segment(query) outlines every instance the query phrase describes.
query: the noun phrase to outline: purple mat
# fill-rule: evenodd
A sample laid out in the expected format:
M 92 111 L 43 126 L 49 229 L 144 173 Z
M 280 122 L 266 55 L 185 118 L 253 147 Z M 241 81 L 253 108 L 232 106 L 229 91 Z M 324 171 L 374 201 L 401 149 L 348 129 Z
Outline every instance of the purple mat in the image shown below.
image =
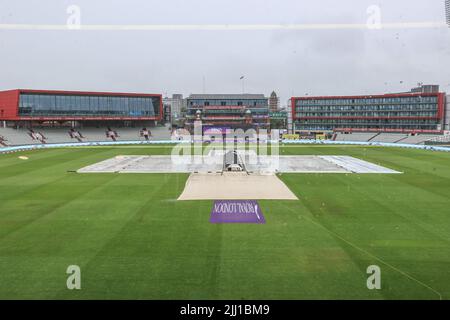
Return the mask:
M 259 205 L 257 201 L 253 200 L 215 200 L 211 213 L 210 222 L 213 223 L 250 223 L 263 224 L 266 222 Z

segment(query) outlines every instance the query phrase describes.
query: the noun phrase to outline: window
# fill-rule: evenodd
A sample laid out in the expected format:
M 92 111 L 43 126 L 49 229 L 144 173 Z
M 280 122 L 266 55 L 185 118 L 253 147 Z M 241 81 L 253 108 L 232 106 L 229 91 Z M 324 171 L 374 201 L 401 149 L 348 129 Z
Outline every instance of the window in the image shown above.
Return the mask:
M 69 95 L 33 94 L 21 94 L 19 101 L 19 114 L 23 115 L 50 116 L 66 116 L 70 115 L 91 116 L 103 116 L 107 115 L 122 116 L 141 116 L 145 115 L 152 116 L 159 114 L 160 101 L 158 97 L 131 97 L 99 96 Z

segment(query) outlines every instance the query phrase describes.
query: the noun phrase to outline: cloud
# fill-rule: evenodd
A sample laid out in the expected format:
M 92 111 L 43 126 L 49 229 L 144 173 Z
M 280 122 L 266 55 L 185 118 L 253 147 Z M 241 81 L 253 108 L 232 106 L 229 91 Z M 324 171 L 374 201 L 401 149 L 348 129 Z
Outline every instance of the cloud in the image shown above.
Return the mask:
M 22 31 L 0 30 L 0 89 L 19 88 L 87 90 L 176 93 L 186 94 L 202 92 L 204 78 L 208 92 L 241 92 L 242 84 L 238 77 L 245 75 L 245 89 L 249 92 L 269 94 L 275 88 L 284 104 L 291 95 L 315 94 L 319 95 L 336 94 L 380 93 L 392 91 L 404 91 L 419 81 L 442 84 L 449 84 L 448 76 L 442 70 L 450 69 L 450 33 L 448 28 L 370 30 L 366 29 L 330 30 L 275 31 Z M 374 1 L 356 0 L 331 1 L 325 0 L 313 2 L 262 0 L 235 1 L 211 0 L 126 1 L 80 1 L 76 2 L 81 8 L 81 22 L 91 24 L 165 24 L 170 23 L 229 24 L 355 23 L 364 24 L 367 18 L 366 8 Z M 9 0 L 2 2 L 0 23 L 27 23 L 64 24 L 67 18 L 66 7 L 73 2 L 39 1 L 20 2 Z M 445 21 L 443 4 L 441 0 L 423 1 L 396 1 L 378 0 L 384 22 Z

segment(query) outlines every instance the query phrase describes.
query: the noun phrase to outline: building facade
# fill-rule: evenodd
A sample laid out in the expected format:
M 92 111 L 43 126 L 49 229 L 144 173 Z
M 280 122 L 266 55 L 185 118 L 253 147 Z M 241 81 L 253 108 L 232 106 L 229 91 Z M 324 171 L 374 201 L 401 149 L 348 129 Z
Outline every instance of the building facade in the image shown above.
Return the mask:
M 446 98 L 446 109 L 444 113 L 445 115 L 444 126 L 444 130 L 449 131 L 450 131 L 450 95 L 447 95 Z
M 262 94 L 192 94 L 186 99 L 187 105 L 186 126 L 189 130 L 193 129 L 195 119 L 201 119 L 204 128 L 215 127 L 234 129 L 239 128 L 246 129 L 250 128 L 259 129 L 268 129 L 270 125 L 268 99 Z
M 128 125 L 132 122 L 151 123 L 162 120 L 163 111 L 162 94 L 113 93 L 98 92 L 32 90 L 16 89 L 0 92 L 0 119 L 11 126 L 49 123 L 58 124 L 69 122 L 84 125 L 114 122 L 114 125 Z
M 269 106 L 270 112 L 275 112 L 279 111 L 279 99 L 275 91 L 273 91 L 270 96 L 269 99 Z
M 357 131 L 416 132 L 439 133 L 444 130 L 445 108 L 445 93 L 411 93 L 359 96 L 304 97 L 292 97 L 291 102 L 292 115 L 295 131 Z
M 185 106 L 185 99 L 183 99 L 183 95 L 181 94 L 174 94 L 170 97 L 167 97 L 163 98 L 163 104 L 165 105 L 169 105 L 170 107 L 171 114 L 171 118 L 177 118 L 181 116 L 182 112 L 182 110 Z
M 163 122 L 166 123 L 170 123 L 172 122 L 171 109 L 171 105 L 165 102 L 163 98 Z
M 415 88 L 411 89 L 411 91 L 409 92 L 416 93 L 439 93 L 439 89 L 441 87 L 438 85 L 427 85 L 419 84 L 419 86 Z

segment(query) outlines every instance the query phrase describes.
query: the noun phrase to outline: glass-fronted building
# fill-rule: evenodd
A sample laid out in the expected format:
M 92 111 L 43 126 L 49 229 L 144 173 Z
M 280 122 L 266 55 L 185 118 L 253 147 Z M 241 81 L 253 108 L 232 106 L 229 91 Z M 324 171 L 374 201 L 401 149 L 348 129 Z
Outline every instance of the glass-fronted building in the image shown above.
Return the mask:
M 238 128 L 246 129 L 251 128 L 259 128 L 268 129 L 270 125 L 268 99 L 262 94 L 192 94 L 187 99 L 187 107 L 186 126 L 192 130 L 195 119 L 200 116 L 204 128 L 211 127 L 220 127 L 233 129 Z
M 0 92 L 0 120 L 16 122 L 31 121 L 43 122 L 48 121 L 62 122 L 67 121 L 82 121 L 84 122 L 93 121 L 157 121 L 162 120 L 162 96 L 157 94 L 115 93 L 93 92 L 61 91 L 27 90 L 18 89 Z
M 444 130 L 444 117 L 445 93 L 410 93 L 364 96 L 305 97 L 295 97 L 291 98 L 292 117 L 294 121 L 296 131 L 359 131 L 414 132 L 440 132 Z

